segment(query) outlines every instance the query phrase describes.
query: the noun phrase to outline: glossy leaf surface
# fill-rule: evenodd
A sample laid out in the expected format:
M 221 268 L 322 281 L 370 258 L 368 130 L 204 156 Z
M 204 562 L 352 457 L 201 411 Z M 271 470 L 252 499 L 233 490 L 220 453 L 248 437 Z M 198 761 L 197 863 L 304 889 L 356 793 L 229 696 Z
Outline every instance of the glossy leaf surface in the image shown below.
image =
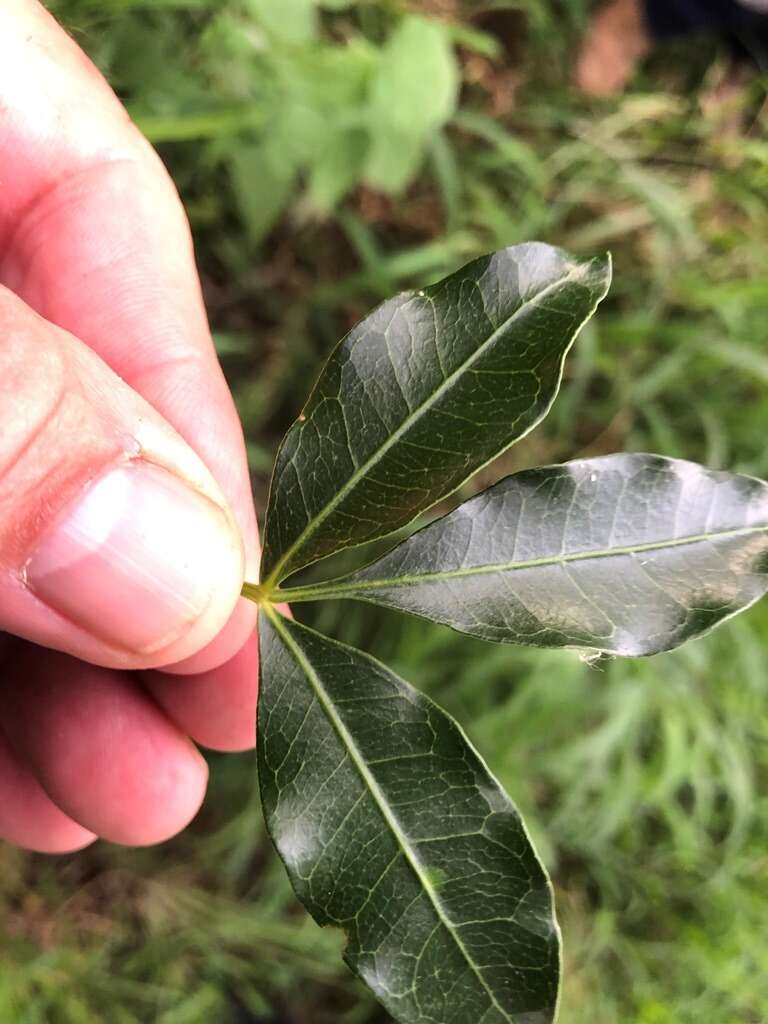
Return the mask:
M 687 461 L 627 453 L 513 474 L 410 537 L 377 562 L 348 577 L 312 588 L 317 595 L 359 598 L 408 611 L 487 640 L 545 646 L 576 646 L 621 655 L 649 655 L 676 647 L 752 604 L 768 589 L 768 485 L 752 477 L 711 471 Z
M 297 569 L 337 551 L 389 534 L 448 494 L 481 467 L 532 428 L 547 412 L 559 387 L 564 357 L 578 331 L 607 290 L 611 276 L 608 256 L 580 264 L 553 247 L 531 242 L 478 259 L 443 281 L 420 292 L 402 294 L 382 304 L 341 342 L 325 367 L 301 417 L 291 426 L 278 453 L 269 499 L 261 577 L 273 584 Z
M 340 926 L 348 936 L 345 958 L 397 1021 L 413 1024 L 546 1024 L 553 1020 L 559 974 L 559 944 L 550 886 L 515 809 L 452 718 L 374 659 L 269 611 L 260 616 L 261 667 L 258 756 L 262 800 L 268 827 L 300 899 L 320 924 Z

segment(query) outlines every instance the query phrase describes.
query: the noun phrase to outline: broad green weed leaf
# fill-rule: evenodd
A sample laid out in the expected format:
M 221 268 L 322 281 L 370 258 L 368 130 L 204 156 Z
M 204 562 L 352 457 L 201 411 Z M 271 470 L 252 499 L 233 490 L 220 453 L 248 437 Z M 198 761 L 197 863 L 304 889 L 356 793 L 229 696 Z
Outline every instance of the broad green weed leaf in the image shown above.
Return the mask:
M 369 656 L 268 611 L 260 615 L 259 779 L 267 825 L 300 899 L 320 925 L 338 925 L 348 936 L 345 959 L 399 1023 L 416 1024 L 549 1024 L 554 1018 L 559 972 L 559 937 L 554 919 L 550 886 L 516 810 L 454 721 L 434 704 Z
M 425 150 L 425 140 L 412 134 L 397 131 L 394 127 L 390 127 L 386 135 L 377 132 L 372 141 L 371 151 L 368 157 L 364 175 L 365 180 L 376 189 L 395 194 L 402 191 L 408 183 L 416 174 L 423 159 Z
M 273 37 L 282 42 L 295 45 L 307 43 L 315 37 L 317 29 L 317 20 L 315 0 L 251 0 L 247 0 L 246 6 L 250 8 L 263 28 Z
M 621 454 L 515 473 L 410 537 L 375 563 L 340 580 L 295 592 L 315 590 L 315 595 L 359 598 L 414 613 L 487 640 L 545 646 L 575 646 L 619 655 L 640 656 L 670 650 L 756 602 L 768 588 L 768 485 L 752 477 L 708 470 L 690 462 L 640 454 Z
M 313 210 L 324 215 L 329 213 L 358 180 L 367 143 L 364 133 L 358 129 L 332 131 L 326 145 L 321 148 L 311 166 L 308 177 L 307 190 L 308 199 Z
M 611 263 L 607 256 L 582 263 L 547 245 L 530 242 L 478 259 L 441 282 L 422 291 L 402 294 L 382 304 L 341 342 L 328 361 L 300 418 L 289 430 L 278 453 L 269 497 L 261 579 L 271 583 L 329 554 L 391 533 L 458 487 L 469 476 L 525 434 L 545 416 L 559 388 L 564 358 L 577 333 L 608 289 Z
M 449 119 L 454 110 L 458 91 L 459 74 L 450 31 L 447 25 L 415 15 L 409 15 L 403 18 L 382 50 L 378 73 L 371 84 L 369 115 L 371 146 L 365 174 L 367 181 L 375 187 L 394 193 L 401 191 L 417 171 L 426 145 L 433 133 Z
M 277 147 L 259 143 L 242 145 L 232 153 L 229 161 L 233 191 L 251 242 L 255 244 L 261 241 L 272 228 L 282 213 L 292 192 L 297 173 L 296 165 L 288 159 L 283 151 Z

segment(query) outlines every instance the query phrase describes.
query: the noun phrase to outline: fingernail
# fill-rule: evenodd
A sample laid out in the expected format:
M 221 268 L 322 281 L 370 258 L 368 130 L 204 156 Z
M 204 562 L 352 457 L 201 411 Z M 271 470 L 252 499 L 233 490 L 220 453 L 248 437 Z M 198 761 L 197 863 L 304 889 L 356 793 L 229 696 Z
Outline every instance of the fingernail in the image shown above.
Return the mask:
M 25 567 L 27 586 L 50 607 L 104 641 L 136 653 L 151 653 L 162 649 L 184 634 L 206 609 L 220 581 L 231 581 L 233 561 L 242 560 L 240 541 L 222 509 L 172 473 L 139 459 L 115 468 L 89 486 L 40 543 Z

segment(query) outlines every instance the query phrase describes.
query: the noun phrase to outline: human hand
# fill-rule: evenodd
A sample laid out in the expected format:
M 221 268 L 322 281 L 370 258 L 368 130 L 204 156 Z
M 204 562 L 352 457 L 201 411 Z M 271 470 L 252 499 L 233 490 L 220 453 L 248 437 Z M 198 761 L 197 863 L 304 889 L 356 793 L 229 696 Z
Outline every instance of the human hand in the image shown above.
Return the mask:
M 257 538 L 242 433 L 209 336 L 186 218 L 164 168 L 94 66 L 35 0 L 6 0 L 0 8 L 0 631 L 0 838 L 37 851 L 62 852 L 83 847 L 99 836 L 125 845 L 159 842 L 185 826 L 198 809 L 206 784 L 206 764 L 190 740 L 224 751 L 254 745 L 256 685 L 255 608 L 237 597 L 245 573 L 256 572 Z

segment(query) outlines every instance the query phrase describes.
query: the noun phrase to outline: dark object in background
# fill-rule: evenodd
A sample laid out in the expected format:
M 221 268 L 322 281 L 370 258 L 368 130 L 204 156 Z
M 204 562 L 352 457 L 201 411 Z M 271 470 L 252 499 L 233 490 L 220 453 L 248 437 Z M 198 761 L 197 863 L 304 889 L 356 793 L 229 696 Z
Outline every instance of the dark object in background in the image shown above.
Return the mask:
M 668 40 L 704 34 L 720 36 L 730 43 L 735 57 L 741 62 L 749 61 L 762 70 L 768 68 L 768 0 L 610 0 L 598 8 L 590 23 L 582 43 L 575 70 L 575 82 L 580 89 L 594 96 L 607 96 L 620 92 L 631 78 L 638 63 L 650 54 L 657 44 Z
M 768 3 L 762 3 L 758 0 L 644 0 L 645 16 L 651 36 L 658 41 L 692 34 L 700 31 L 721 34 L 728 38 L 738 55 L 754 60 L 760 68 L 768 67 Z

